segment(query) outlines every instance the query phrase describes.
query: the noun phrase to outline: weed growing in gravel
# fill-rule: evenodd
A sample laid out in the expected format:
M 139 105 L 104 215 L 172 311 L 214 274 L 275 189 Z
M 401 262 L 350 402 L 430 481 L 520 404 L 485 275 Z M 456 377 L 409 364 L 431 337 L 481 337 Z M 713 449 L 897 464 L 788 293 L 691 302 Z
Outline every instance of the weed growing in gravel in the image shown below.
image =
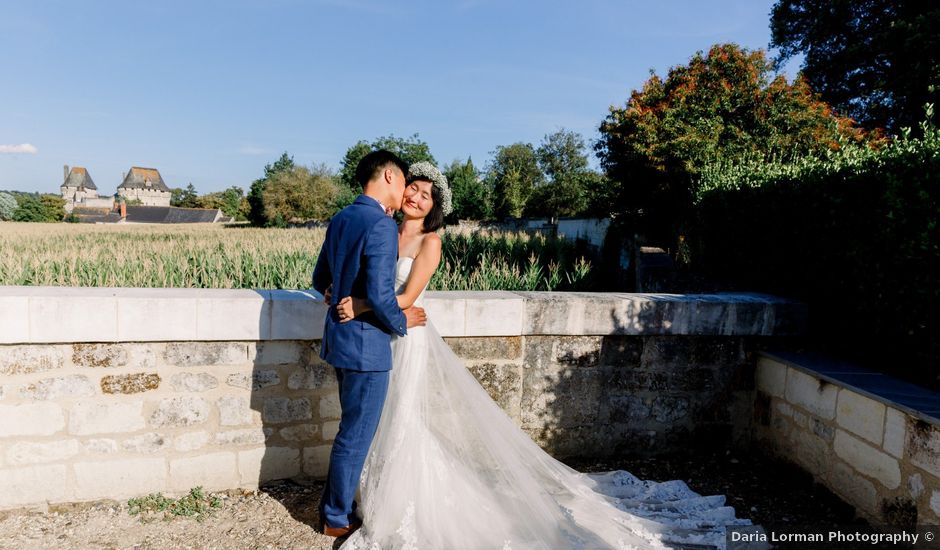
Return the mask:
M 164 520 L 169 520 L 176 516 L 192 517 L 201 522 L 222 506 L 222 502 L 217 496 L 205 494 L 201 485 L 191 489 L 187 495 L 176 499 L 166 497 L 160 493 L 155 493 L 142 497 L 133 498 L 128 501 L 128 510 L 130 515 L 140 515 L 143 521 L 151 521 L 150 513 L 163 512 Z

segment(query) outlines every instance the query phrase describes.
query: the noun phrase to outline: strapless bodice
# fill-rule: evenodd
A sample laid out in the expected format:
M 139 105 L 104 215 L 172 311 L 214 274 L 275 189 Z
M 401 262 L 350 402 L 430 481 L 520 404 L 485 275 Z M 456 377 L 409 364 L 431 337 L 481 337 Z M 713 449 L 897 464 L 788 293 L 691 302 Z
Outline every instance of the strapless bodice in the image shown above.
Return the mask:
M 414 258 L 406 256 L 398 259 L 396 273 L 396 280 L 395 284 L 396 290 L 396 294 L 401 294 L 404 292 L 406 284 L 410 275 L 414 261 Z M 415 301 L 415 305 L 421 305 L 427 287 L 425 286 Z

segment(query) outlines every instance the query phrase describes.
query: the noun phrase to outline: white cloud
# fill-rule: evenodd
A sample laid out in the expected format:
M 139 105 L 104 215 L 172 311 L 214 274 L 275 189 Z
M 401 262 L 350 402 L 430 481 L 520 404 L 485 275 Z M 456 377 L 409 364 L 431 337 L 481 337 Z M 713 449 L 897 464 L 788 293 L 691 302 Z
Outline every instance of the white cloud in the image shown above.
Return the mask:
M 31 154 L 38 154 L 38 149 L 34 145 L 27 143 L 15 145 L 0 145 L 0 154 L 14 154 L 18 153 Z

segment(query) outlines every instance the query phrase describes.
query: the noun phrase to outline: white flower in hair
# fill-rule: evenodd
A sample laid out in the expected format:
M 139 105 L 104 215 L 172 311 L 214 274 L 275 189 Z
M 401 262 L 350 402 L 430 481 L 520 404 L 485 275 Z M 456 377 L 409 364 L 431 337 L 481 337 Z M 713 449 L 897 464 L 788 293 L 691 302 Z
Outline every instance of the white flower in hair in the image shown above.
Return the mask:
M 424 179 L 431 182 L 440 192 L 443 212 L 445 216 L 451 213 L 453 209 L 452 200 L 452 194 L 446 177 L 432 163 L 425 161 L 421 161 L 410 165 L 408 173 L 409 179 L 414 178 Z

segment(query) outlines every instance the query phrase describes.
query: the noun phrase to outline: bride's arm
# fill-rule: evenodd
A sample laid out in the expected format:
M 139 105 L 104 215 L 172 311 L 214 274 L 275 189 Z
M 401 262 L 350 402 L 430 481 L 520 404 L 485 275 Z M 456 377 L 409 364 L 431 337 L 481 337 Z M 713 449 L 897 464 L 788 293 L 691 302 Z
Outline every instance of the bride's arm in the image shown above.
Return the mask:
M 412 306 L 420 293 L 428 283 L 440 263 L 442 246 L 440 236 L 435 233 L 429 233 L 423 240 L 417 256 L 414 261 L 404 292 L 397 296 L 399 307 L 404 310 Z M 366 300 L 358 298 L 345 297 L 336 305 L 341 312 L 341 322 L 345 322 L 370 310 Z

